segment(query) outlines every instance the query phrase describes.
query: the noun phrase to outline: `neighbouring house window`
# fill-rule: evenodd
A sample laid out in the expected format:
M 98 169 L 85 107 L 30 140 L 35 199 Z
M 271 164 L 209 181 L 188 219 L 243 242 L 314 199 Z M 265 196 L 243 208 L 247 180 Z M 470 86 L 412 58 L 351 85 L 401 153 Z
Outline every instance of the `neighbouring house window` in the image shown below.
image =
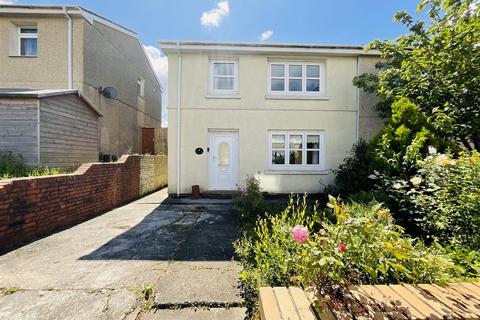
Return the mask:
M 137 96 L 144 98 L 145 86 L 145 81 L 141 76 L 137 76 Z
M 271 131 L 269 138 L 269 152 L 270 156 L 269 163 L 269 168 L 273 170 L 324 170 L 324 165 L 323 159 L 324 155 L 324 132 L 314 132 L 292 131 L 281 132 L 279 131 Z
M 269 90 L 271 94 L 291 94 L 324 95 L 324 75 L 323 77 L 324 67 L 323 63 L 302 63 L 298 62 L 286 63 L 271 62 L 270 65 L 270 75 Z
M 238 91 L 238 61 L 211 61 L 210 82 L 210 88 L 213 93 L 233 93 Z
M 19 36 L 19 44 L 18 42 L 19 54 L 21 56 L 37 56 L 37 50 L 38 32 L 37 27 L 31 27 L 21 26 L 18 28 Z

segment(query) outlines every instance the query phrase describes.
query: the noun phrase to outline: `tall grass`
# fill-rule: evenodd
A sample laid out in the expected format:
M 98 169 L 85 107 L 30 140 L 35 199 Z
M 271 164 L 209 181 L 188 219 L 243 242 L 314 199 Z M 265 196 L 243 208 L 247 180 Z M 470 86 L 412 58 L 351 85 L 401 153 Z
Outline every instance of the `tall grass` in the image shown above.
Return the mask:
M 69 173 L 75 171 L 75 168 L 62 169 L 58 168 L 38 167 L 34 166 L 30 166 L 25 163 L 22 157 L 14 154 L 11 152 L 8 151 L 4 152 L 0 152 L 0 179 L 4 179 L 20 177 L 55 175 Z

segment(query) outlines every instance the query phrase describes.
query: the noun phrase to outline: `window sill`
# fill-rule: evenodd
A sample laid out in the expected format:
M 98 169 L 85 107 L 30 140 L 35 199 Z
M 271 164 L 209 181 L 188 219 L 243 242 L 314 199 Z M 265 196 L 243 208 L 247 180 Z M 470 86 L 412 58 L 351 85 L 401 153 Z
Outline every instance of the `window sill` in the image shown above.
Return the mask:
M 210 93 L 205 96 L 205 98 L 210 99 L 241 99 L 241 97 L 240 95 L 235 93 L 229 94 L 220 94 Z
M 281 100 L 329 100 L 330 98 L 326 96 L 314 95 L 301 95 L 281 94 L 268 94 L 264 97 L 267 99 L 276 100 L 276 99 Z
M 35 56 L 19 55 L 9 55 L 10 58 L 36 58 L 39 56 Z
M 268 170 L 264 171 L 265 175 L 327 175 L 331 172 L 328 170 Z

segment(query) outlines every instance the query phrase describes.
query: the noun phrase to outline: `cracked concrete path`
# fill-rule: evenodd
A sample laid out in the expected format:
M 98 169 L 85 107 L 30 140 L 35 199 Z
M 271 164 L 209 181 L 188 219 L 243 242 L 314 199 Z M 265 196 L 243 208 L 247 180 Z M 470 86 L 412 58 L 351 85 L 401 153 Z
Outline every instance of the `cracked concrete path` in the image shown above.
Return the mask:
M 0 319 L 179 319 L 243 319 L 245 313 L 239 293 L 238 282 L 240 267 L 233 259 L 232 243 L 239 235 L 238 222 L 229 200 L 204 199 L 199 201 L 167 199 L 166 189 L 153 194 L 66 230 L 34 242 L 0 257 L 0 288 L 19 288 L 12 293 L 5 295 L 0 294 Z M 145 305 L 138 293 L 144 284 L 152 285 L 156 295 L 150 300 L 151 310 L 141 309 Z

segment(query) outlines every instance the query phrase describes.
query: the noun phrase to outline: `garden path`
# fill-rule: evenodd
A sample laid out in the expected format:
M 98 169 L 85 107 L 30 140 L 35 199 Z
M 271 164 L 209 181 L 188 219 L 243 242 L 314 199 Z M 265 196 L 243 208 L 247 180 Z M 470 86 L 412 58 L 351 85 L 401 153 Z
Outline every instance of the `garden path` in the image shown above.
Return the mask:
M 66 230 L 34 242 L 0 257 L 0 288 L 6 288 L 0 296 L 0 319 L 7 319 L 165 319 L 243 319 L 245 313 L 239 293 L 238 282 L 240 267 L 233 259 L 232 241 L 239 237 L 240 229 L 230 200 L 203 199 L 199 201 L 167 199 L 167 190 L 163 190 Z M 154 293 L 147 302 L 138 294 L 145 287 L 153 287 Z

